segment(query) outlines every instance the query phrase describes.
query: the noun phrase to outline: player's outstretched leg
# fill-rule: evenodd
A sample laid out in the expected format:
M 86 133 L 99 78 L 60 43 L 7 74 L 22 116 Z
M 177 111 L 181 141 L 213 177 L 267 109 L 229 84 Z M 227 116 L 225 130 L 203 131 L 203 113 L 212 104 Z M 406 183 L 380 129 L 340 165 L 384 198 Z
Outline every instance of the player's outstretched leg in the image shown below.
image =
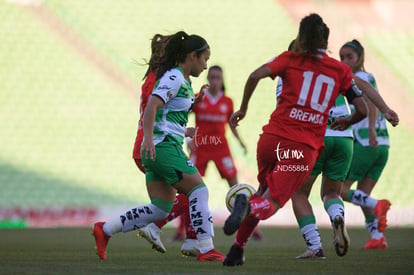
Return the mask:
M 166 249 L 161 240 L 160 233 L 161 235 L 161 230 L 158 226 L 153 223 L 151 223 L 146 226 L 138 229 L 138 231 L 137 236 L 138 236 L 145 239 L 151 244 L 152 244 L 152 248 L 161 253 L 166 253 Z
M 244 252 L 243 248 L 233 245 L 230 249 L 223 262 L 223 266 L 232 266 L 241 265 L 245 262 L 245 258 L 243 254 Z
M 238 230 L 244 220 L 249 213 L 250 211 L 250 204 L 248 200 L 246 195 L 242 194 L 240 194 L 236 196 L 234 206 L 230 215 L 225 222 L 223 230 L 226 235 L 231 235 Z

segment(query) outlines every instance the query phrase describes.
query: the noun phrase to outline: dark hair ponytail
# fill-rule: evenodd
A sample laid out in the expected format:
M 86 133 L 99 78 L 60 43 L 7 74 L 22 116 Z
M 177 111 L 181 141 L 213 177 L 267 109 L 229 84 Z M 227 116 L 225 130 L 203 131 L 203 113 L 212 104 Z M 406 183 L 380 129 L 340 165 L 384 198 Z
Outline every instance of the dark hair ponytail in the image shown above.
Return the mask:
M 298 36 L 296 40 L 295 46 L 299 47 L 300 52 L 308 53 L 314 55 L 318 53 L 318 49 L 326 49 L 328 44 L 329 33 L 329 29 L 320 16 L 316 13 L 312 13 L 301 20 L 299 29 Z
M 157 74 L 157 79 L 161 78 L 164 73 L 174 67 L 181 63 L 185 62 L 188 53 L 195 51 L 199 58 L 203 52 L 209 48 L 209 46 L 204 38 L 200 36 L 196 35 L 188 35 L 185 31 L 180 31 L 172 35 L 171 35 L 166 44 L 163 54 L 160 59 Z
M 155 71 L 158 69 L 159 61 L 163 52 L 164 47 L 168 40 L 168 39 L 172 36 L 168 35 L 155 34 L 151 40 L 151 56 L 149 62 L 147 63 L 148 67 L 143 79 L 145 79 L 151 71 Z

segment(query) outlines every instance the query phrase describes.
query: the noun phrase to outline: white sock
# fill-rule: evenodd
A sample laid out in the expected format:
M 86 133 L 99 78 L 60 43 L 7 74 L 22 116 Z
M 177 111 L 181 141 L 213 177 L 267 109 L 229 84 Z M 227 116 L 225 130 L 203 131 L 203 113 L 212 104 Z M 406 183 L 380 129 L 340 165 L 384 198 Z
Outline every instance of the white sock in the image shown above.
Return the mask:
M 300 229 L 301 232 L 306 243 L 307 243 L 307 247 L 312 250 L 316 250 L 322 247 L 321 240 L 318 228 L 317 228 L 316 224 L 308 224 L 301 228 Z
M 324 204 L 325 209 L 327 212 L 331 220 L 332 222 L 336 216 L 342 216 L 340 217 L 344 218 L 344 206 L 342 200 L 338 198 L 334 198 L 336 199 L 331 199 L 327 200 Z
M 377 199 L 373 198 L 364 192 L 358 189 L 356 189 L 353 194 L 351 200 L 352 203 L 359 206 L 369 208 L 374 209 L 377 203 Z
M 368 231 L 370 235 L 371 239 L 375 239 L 378 240 L 382 238 L 383 237 L 383 233 L 378 230 L 378 219 L 376 219 L 370 222 L 366 222 L 366 228 Z
M 130 210 L 123 214 L 118 218 L 104 224 L 103 227 L 104 232 L 108 235 L 111 236 L 116 233 L 122 232 L 126 232 L 137 229 L 143 227 L 152 222 L 157 221 L 163 219 L 167 217 L 169 213 L 163 210 L 152 204 L 147 205 L 139 206 Z
M 206 237 L 208 238 L 201 239 L 197 239 L 197 245 L 200 252 L 201 253 L 203 254 L 209 251 L 214 248 L 214 246 L 213 241 L 211 237 Z
M 214 248 L 212 237 L 214 237 L 214 232 L 212 218 L 208 205 L 208 201 L 209 195 L 207 187 L 203 183 L 203 186 L 193 190 L 189 196 L 189 204 L 190 218 L 198 240 L 198 244 L 200 248 L 200 253 L 205 253 L 210 250 Z
M 103 230 L 107 235 L 111 237 L 114 234 L 118 233 L 122 231 L 122 223 L 119 217 L 118 217 L 109 222 L 105 222 L 103 226 Z

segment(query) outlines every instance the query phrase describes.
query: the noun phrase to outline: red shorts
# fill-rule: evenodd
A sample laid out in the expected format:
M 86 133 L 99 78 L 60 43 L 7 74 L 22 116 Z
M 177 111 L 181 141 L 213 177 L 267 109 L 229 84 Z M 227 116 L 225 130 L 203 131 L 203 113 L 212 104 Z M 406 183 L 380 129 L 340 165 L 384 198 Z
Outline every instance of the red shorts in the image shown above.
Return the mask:
M 229 179 L 236 177 L 237 171 L 232 157 L 228 147 L 218 150 L 205 151 L 203 150 L 197 150 L 190 155 L 191 159 L 194 164 L 197 168 L 202 177 L 203 175 L 204 177 L 207 165 L 210 160 L 214 162 L 222 178 Z
M 260 185 L 268 187 L 272 198 L 282 207 L 293 195 L 311 174 L 313 167 L 320 153 L 319 151 L 305 144 L 296 142 L 274 135 L 265 133 L 260 136 L 257 149 L 257 160 L 259 173 L 257 177 Z
M 138 129 L 136 138 L 133 150 L 133 157 L 139 169 L 144 173 L 145 173 L 145 170 L 142 164 L 141 159 L 140 151 L 142 142 L 143 140 L 143 129 Z

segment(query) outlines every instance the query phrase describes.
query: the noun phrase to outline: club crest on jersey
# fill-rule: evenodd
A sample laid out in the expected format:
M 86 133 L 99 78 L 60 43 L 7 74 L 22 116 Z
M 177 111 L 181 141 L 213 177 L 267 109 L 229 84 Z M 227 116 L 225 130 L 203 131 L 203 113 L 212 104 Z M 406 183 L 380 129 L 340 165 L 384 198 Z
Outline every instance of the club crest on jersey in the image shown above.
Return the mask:
M 190 167 L 194 167 L 194 165 L 192 161 L 190 160 L 188 160 L 186 161 L 188 166 Z
M 223 113 L 227 112 L 228 107 L 227 106 L 226 104 L 221 104 L 219 108 L 221 110 L 219 111 Z

